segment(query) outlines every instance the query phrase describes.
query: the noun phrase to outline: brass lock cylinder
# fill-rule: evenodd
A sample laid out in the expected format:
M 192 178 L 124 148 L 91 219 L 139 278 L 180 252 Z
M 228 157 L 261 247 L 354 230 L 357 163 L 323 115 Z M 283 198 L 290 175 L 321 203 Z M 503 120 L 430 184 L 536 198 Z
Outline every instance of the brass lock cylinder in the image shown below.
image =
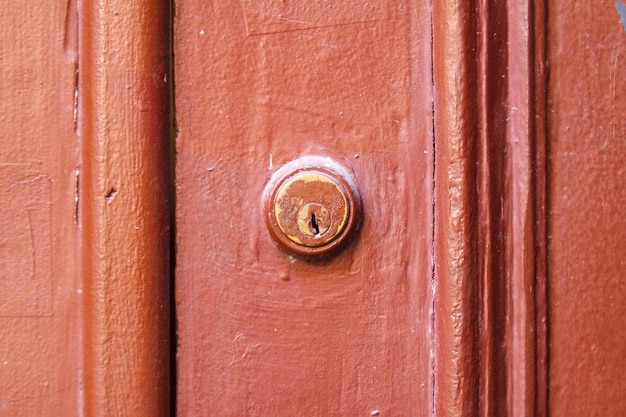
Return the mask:
M 264 191 L 264 202 L 265 220 L 270 234 L 281 248 L 294 255 L 306 258 L 316 258 L 336 253 L 352 239 L 360 224 L 361 216 L 361 200 L 355 183 L 348 171 L 331 158 L 318 156 L 306 156 L 293 161 L 278 169 L 272 176 Z

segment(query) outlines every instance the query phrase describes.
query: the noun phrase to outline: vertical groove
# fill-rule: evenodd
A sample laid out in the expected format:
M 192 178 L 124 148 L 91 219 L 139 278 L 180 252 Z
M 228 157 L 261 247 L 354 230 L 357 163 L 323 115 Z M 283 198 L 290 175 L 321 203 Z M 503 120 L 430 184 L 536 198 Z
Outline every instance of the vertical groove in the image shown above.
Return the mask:
M 176 262 L 176 170 L 176 139 L 177 133 L 176 118 L 176 114 L 174 61 L 175 57 L 174 48 L 174 21 L 176 4 L 175 0 L 169 0 L 169 56 L 168 61 L 169 66 L 168 70 L 169 88 L 169 109 L 170 113 L 169 124 L 169 163 L 170 227 L 170 316 L 171 320 L 170 325 L 170 370 L 171 374 L 170 391 L 170 416 L 177 416 L 177 358 L 178 342 L 177 338 L 178 324 L 176 311 L 175 292 L 176 278 L 175 280 Z
M 533 88 L 531 96 L 534 97 L 535 114 L 534 133 L 534 166 L 533 170 L 535 198 L 535 245 L 536 249 L 535 260 L 536 265 L 535 280 L 535 303 L 536 307 L 535 326 L 537 334 L 536 361 L 536 397 L 534 410 L 537 417 L 547 417 L 548 413 L 548 301 L 547 287 L 548 271 L 547 253 L 548 209 L 547 192 L 548 176 L 548 145 L 547 141 L 548 129 L 548 82 L 547 30 L 548 26 L 547 17 L 547 3 L 542 0 L 534 3 L 532 11 L 533 15 L 533 50 L 531 54 L 534 59 L 534 73 Z
M 435 389 L 437 381 L 436 379 L 435 356 L 435 331 L 436 327 L 435 318 L 436 275 L 435 264 L 436 223 L 437 223 L 435 198 L 437 189 L 436 188 L 436 142 L 435 113 L 434 90 L 435 92 L 434 69 L 434 32 L 433 9 L 433 1 L 431 0 L 430 5 L 430 43 L 431 87 L 432 95 L 431 112 L 432 134 L 432 187 L 431 191 L 432 199 L 431 218 L 433 222 L 431 233 L 431 297 L 431 320 L 430 325 L 432 338 L 430 352 L 430 364 L 432 391 L 431 415 L 434 417 L 437 413 L 435 408 L 436 402 Z

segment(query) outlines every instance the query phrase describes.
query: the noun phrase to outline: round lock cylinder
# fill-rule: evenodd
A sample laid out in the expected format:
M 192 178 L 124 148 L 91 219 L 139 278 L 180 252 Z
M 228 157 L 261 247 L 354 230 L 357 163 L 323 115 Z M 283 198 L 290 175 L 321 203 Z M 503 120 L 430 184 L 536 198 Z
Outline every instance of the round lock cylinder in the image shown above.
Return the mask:
M 335 253 L 345 246 L 354 235 L 360 223 L 361 211 L 361 201 L 356 185 L 347 170 L 330 158 L 315 156 L 308 156 L 292 161 L 275 172 L 265 190 L 264 205 L 267 226 L 270 234 L 281 248 L 296 256 L 308 258 L 319 257 Z

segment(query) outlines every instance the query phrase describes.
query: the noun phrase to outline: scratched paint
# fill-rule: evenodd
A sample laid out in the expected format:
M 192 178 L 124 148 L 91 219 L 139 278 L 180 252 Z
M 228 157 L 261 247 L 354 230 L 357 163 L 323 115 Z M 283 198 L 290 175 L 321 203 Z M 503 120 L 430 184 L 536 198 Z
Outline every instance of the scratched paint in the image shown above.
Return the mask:
M 0 254 L 0 317 L 36 317 L 49 316 L 52 310 L 51 223 L 50 179 L 31 169 L 28 165 L 0 164 Z
M 243 1 L 249 35 L 274 32 L 271 36 L 247 36 L 242 10 L 229 1 L 186 0 L 176 3 L 174 31 L 177 139 L 176 180 L 176 291 L 178 335 L 178 414 L 191 416 L 432 416 L 430 344 L 432 261 L 432 151 L 432 118 L 430 6 L 429 2 L 395 1 L 325 1 L 334 8 L 332 14 L 320 1 L 284 0 L 284 11 L 278 1 L 252 0 Z M 309 262 L 279 250 L 268 231 L 264 189 L 273 176 L 289 162 L 311 154 L 329 157 L 343 166 L 355 183 L 362 198 L 362 224 L 354 239 L 333 256 Z M 206 170 L 219 159 L 223 160 L 214 171 Z M 267 25 L 263 18 L 283 17 Z M 294 24 L 283 19 L 304 20 L 306 24 Z
M 386 18 L 388 11 L 388 0 L 372 0 L 360 3 L 358 7 L 354 7 L 351 2 L 331 2 L 320 0 L 300 0 L 289 2 L 274 0 L 242 0 L 246 21 L 247 32 L 249 36 L 319 28 L 358 23 L 382 20 Z

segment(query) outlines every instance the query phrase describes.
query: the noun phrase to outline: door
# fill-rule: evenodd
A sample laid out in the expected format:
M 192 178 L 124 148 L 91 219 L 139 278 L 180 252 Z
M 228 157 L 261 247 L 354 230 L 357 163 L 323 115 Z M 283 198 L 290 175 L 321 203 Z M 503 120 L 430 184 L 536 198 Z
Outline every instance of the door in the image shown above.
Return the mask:
M 401 415 L 432 415 L 431 334 L 432 330 L 433 146 L 430 23 L 428 3 L 376 1 L 356 7 L 350 2 L 269 1 L 217 2 L 188 1 L 178 3 L 175 15 L 176 185 L 177 210 L 176 311 L 178 319 L 178 413 L 182 416 L 218 415 L 229 416 L 306 415 L 350 416 Z M 341 251 L 319 259 L 306 259 L 280 249 L 267 229 L 263 189 L 280 168 L 294 160 L 311 155 L 334 160 L 352 179 L 362 199 L 362 219 L 355 237 Z M 327 195 L 314 195 L 322 201 Z
M 243 2 L 239 3 L 178 1 L 174 20 L 176 136 L 178 376 L 178 408 L 180 415 L 304 415 L 457 415 L 510 416 L 594 414 L 609 400 L 613 416 L 622 412 L 615 365 L 622 363 L 624 332 L 619 330 L 622 268 L 619 245 L 624 227 L 618 207 L 624 202 L 620 176 L 625 154 L 619 135 L 624 129 L 619 93 L 623 30 L 615 5 L 565 6 L 552 2 L 370 2 L 358 8 L 348 2 Z M 267 229 L 264 187 L 274 184 L 282 166 L 307 155 L 329 156 L 349 171 L 362 196 L 363 220 L 357 236 L 344 250 L 321 261 L 302 259 L 280 249 Z
M 357 6 L 347 1 L 199 1 L 126 0 L 5 2 L 0 9 L 0 137 L 0 416 L 332 415 L 399 416 L 585 416 L 626 414 L 624 369 L 625 344 L 623 174 L 626 163 L 624 104 L 625 3 L 523 2 L 370 0 Z

